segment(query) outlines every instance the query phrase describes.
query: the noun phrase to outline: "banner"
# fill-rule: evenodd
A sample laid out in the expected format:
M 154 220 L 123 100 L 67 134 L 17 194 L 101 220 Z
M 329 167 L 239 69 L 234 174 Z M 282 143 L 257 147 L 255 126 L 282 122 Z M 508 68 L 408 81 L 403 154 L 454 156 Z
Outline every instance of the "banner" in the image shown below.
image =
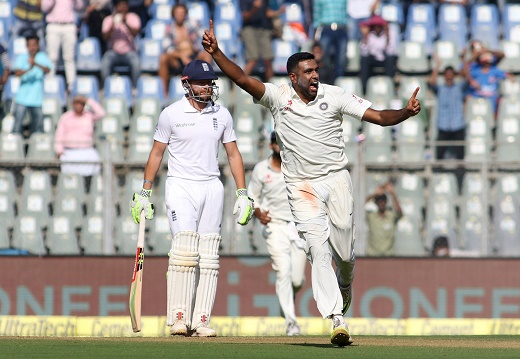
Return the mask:
M 511 319 L 520 318 L 520 273 L 517 259 L 444 259 L 422 258 L 359 258 L 356 263 L 352 305 L 346 317 L 392 319 L 423 318 L 437 319 L 442 318 L 507 318 Z M 134 257 L 1 257 L 2 277 L 0 284 L 0 316 L 78 316 L 99 317 L 128 315 L 128 298 Z M 275 275 L 268 257 L 222 257 L 213 316 L 226 317 L 280 317 L 280 310 L 275 291 Z M 142 312 L 144 316 L 164 316 L 166 312 L 166 273 L 168 262 L 167 257 L 146 257 L 144 265 Z M 305 285 L 296 296 L 296 310 L 299 317 L 320 317 L 310 286 L 310 265 L 307 265 Z M 495 331 L 519 331 L 515 328 L 491 328 Z M 65 324 L 61 327 L 34 330 L 68 330 Z M 397 333 L 402 330 L 399 326 L 387 330 Z M 415 330 L 429 332 L 428 327 Z

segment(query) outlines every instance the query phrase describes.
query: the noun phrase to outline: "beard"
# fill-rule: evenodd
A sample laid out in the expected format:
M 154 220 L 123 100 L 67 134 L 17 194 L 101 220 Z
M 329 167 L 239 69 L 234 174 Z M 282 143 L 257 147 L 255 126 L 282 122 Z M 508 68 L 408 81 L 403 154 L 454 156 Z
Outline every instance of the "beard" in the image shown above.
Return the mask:
M 278 160 L 281 160 L 281 155 L 279 151 L 273 151 L 272 153 L 272 157 Z

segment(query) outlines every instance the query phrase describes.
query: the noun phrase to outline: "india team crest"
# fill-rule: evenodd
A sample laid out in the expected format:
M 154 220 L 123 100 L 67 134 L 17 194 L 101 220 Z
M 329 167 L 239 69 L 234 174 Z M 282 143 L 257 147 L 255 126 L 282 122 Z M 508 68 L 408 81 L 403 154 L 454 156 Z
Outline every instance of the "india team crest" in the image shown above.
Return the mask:
M 324 102 L 319 105 L 320 110 L 324 111 L 327 110 L 329 105 L 327 104 L 329 103 Z

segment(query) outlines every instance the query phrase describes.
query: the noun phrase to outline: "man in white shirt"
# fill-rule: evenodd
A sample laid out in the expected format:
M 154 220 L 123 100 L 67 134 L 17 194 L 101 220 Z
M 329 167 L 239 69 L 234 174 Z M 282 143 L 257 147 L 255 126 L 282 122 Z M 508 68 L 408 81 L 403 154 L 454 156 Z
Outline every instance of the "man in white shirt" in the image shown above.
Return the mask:
M 290 83 L 277 86 L 270 83 L 265 83 L 245 74 L 241 68 L 226 57 L 219 47 L 214 32 L 214 23 L 210 20 L 210 29 L 205 31 L 202 44 L 225 75 L 247 92 L 259 103 L 270 109 L 274 119 L 276 133 L 281 150 L 282 170 L 286 184 L 290 206 L 299 234 L 304 240 L 304 247 L 312 265 L 312 280 L 313 294 L 322 317 L 332 319 L 331 344 L 339 346 L 350 345 L 352 341 L 343 317 L 350 306 L 355 257 L 354 252 L 355 228 L 353 217 L 352 183 L 346 167 L 348 160 L 345 155 L 341 124 L 344 113 L 361 120 L 384 126 L 395 125 L 420 112 L 420 102 L 416 98 L 418 87 L 405 107 L 399 110 L 373 110 L 370 102 L 348 93 L 339 87 L 319 83 L 319 69 L 313 55 L 309 53 L 296 53 L 289 57 L 287 64 Z M 337 271 L 333 270 L 331 258 L 335 261 Z
M 237 188 L 237 200 L 233 214 L 238 214 L 237 223 L 246 225 L 253 215 L 253 202 L 247 195 L 242 157 L 237 147 L 232 117 L 227 109 L 214 103 L 218 96 L 218 87 L 215 83 L 217 77 L 209 63 L 199 60 L 194 60 L 185 66 L 181 79 L 186 96 L 164 109 L 160 115 L 154 136 L 154 141 L 145 170 L 143 188 L 140 194 L 135 193 L 131 202 L 131 213 L 135 222 L 139 224 L 141 211 L 145 211 L 146 219 L 152 219 L 154 212 L 153 205 L 149 202 L 152 192 L 152 185 L 167 147 L 169 152 L 168 175 L 165 185 L 165 198 L 172 238 L 167 277 L 167 321 L 171 335 L 197 336 L 208 337 L 216 336 L 216 331 L 208 326 L 215 298 L 219 265 L 218 251 L 221 238 L 220 234 L 223 206 L 223 185 L 219 179 L 220 175 L 218 160 L 219 143 L 223 143 Z
M 292 336 L 301 334 L 296 318 L 294 298 L 296 293 L 303 285 L 305 278 L 306 255 L 303 249 L 303 243 L 297 232 L 291 213 L 283 176 L 281 170 L 281 164 L 280 149 L 277 143 L 275 133 L 272 131 L 270 147 L 273 153 L 269 158 L 260 162 L 254 167 L 248 189 L 248 193 L 257 205 L 253 213 L 264 226 L 263 233 L 266 240 L 267 248 L 272 260 L 272 266 L 276 273 L 276 291 L 286 323 L 286 335 Z

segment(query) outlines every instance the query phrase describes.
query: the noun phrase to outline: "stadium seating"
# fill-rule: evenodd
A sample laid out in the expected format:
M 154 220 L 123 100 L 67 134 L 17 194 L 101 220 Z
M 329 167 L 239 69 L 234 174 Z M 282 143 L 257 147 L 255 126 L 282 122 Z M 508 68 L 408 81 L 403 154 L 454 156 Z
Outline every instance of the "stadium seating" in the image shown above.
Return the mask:
M 98 126 L 100 122 L 102 122 L 106 120 L 111 121 L 110 118 L 114 117 L 116 118 L 121 130 L 128 127 L 130 124 L 130 106 L 127 105 L 127 100 L 123 97 L 103 97 L 102 105 L 106 113 L 104 118 L 99 120 L 96 125 Z M 110 130 L 106 132 L 111 132 Z
M 134 223 L 133 219 L 130 215 L 126 215 L 117 218 L 115 223 L 114 242 L 117 249 L 117 254 L 122 255 L 135 255 L 137 246 L 138 229 L 138 225 Z
M 118 98 L 123 98 L 128 106 L 131 107 L 133 104 L 132 86 L 131 81 L 129 77 L 125 75 L 121 76 L 114 76 L 114 75 L 106 78 L 104 82 L 104 99 L 113 97 Z
M 69 218 L 64 216 L 54 216 L 47 232 L 46 241 L 47 246 L 49 249 L 49 254 L 54 255 L 80 255 L 80 249 L 75 231 Z
M 397 69 L 404 74 L 410 75 L 411 74 L 423 74 L 427 73 L 430 69 L 426 51 L 425 44 L 423 43 L 408 41 L 403 41 L 400 46 L 398 58 L 397 63 Z
M 6 170 L 0 170 L 0 218 L 2 218 L 2 224 L 7 228 L 13 228 L 15 217 L 15 212 L 16 204 L 18 200 L 18 196 L 16 188 L 15 180 L 13 172 Z
M 160 215 L 155 215 L 149 226 L 148 241 L 148 245 L 151 247 L 153 255 L 162 256 L 167 256 L 170 250 L 171 246 L 171 233 L 168 218 L 165 214 L 158 214 Z
M 148 72 L 153 74 L 157 73 L 159 65 L 159 58 L 162 52 L 162 41 L 157 39 L 150 39 L 144 38 L 139 41 L 138 49 L 140 61 L 140 66 L 141 72 Z
M 28 148 L 26 158 L 28 161 L 37 162 L 50 162 L 56 160 L 56 154 L 54 150 L 54 131 L 51 133 L 35 133 L 31 135 L 28 141 Z
M 104 221 L 102 215 L 98 214 L 92 214 L 94 215 L 89 215 L 85 218 L 85 222 L 81 228 L 80 237 L 80 245 L 85 255 L 104 255 L 103 238 L 103 231 Z
M 516 74 L 520 73 L 520 43 L 506 40 L 500 41 L 500 48 L 505 55 L 503 59 L 498 63 L 498 67 L 504 71 Z M 502 95 L 509 95 L 509 93 L 502 91 Z
M 468 29 L 466 11 L 462 4 L 443 3 L 439 5 L 438 18 L 439 40 L 446 41 L 451 41 L 455 43 L 460 52 L 467 45 Z
M 76 77 L 75 82 L 73 85 L 73 88 L 71 92 L 71 96 L 73 97 L 77 95 L 81 95 L 88 98 L 92 98 L 99 102 L 99 82 L 98 78 L 92 75 L 81 75 Z
M 23 140 L 21 135 L 14 133 L 0 133 L 0 146 L 1 144 L 0 153 L 0 158 L 3 160 L 17 161 L 21 161 L 25 159 L 23 144 Z
M 12 243 L 13 248 L 25 250 L 34 255 L 46 255 L 46 250 L 40 224 L 36 216 L 24 215 L 19 215 L 15 221 L 15 225 L 13 230 Z
M 500 36 L 500 25 L 498 8 L 496 4 L 473 4 L 471 8 L 470 21 L 470 34 L 472 39 L 477 39 L 484 43 L 487 48 L 492 49 L 498 49 L 498 40 Z
M 95 73 L 99 72 L 101 68 L 101 59 L 102 57 L 100 39 L 93 37 L 88 37 L 82 41 L 77 44 L 76 53 L 76 69 L 78 72 Z

